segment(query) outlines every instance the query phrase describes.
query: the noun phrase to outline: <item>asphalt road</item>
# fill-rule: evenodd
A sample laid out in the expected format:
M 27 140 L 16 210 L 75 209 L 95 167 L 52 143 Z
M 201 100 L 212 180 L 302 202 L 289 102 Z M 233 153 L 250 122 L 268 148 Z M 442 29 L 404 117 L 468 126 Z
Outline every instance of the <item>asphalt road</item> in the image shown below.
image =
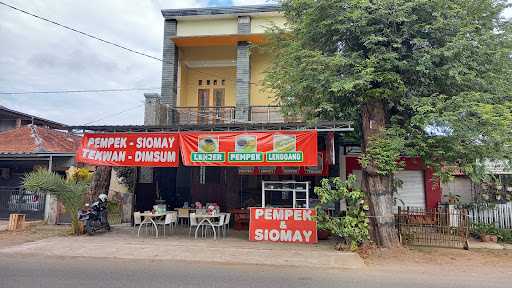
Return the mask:
M 27 288 L 34 287 L 43 288 L 48 287 L 55 288 L 64 287 L 68 288 L 83 287 L 99 288 L 104 287 L 112 288 L 117 287 L 127 288 L 166 287 L 261 287 L 269 288 L 286 287 L 342 287 L 346 288 L 357 287 L 407 288 L 462 287 L 466 288 L 479 287 L 511 287 L 510 279 L 463 274 L 452 275 L 434 274 L 423 272 L 377 270 L 370 268 L 359 270 L 321 270 L 251 265 L 224 265 L 208 263 L 138 260 L 91 258 L 74 258 L 30 256 L 0 255 L 0 288 Z

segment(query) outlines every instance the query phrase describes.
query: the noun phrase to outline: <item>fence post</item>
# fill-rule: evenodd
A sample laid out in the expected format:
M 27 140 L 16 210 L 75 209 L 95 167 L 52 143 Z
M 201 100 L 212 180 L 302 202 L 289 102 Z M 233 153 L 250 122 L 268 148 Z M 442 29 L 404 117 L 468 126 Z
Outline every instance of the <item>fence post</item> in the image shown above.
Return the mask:
M 398 206 L 398 211 L 397 228 L 398 232 L 399 242 L 402 243 L 401 230 L 401 206 Z

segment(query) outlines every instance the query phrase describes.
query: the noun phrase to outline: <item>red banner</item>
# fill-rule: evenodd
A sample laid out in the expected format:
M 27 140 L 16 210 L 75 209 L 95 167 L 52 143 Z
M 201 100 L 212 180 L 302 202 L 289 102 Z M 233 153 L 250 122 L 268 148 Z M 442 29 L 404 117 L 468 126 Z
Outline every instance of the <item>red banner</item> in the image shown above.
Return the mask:
M 317 166 L 317 131 L 286 131 L 264 132 L 246 132 L 180 132 L 181 138 L 181 151 L 184 164 L 188 166 Z
M 306 167 L 296 166 L 269 167 L 259 167 L 249 166 L 239 167 L 238 171 L 240 175 L 290 175 L 313 176 L 328 176 L 329 170 L 329 166 L 325 157 L 326 153 L 324 151 L 320 151 L 317 153 L 318 161 L 317 166 L 310 166 Z M 275 168 L 273 169 L 264 170 L 268 168 Z
M 82 139 L 81 146 L 76 153 L 76 161 L 94 165 L 123 166 L 138 166 L 161 167 L 177 167 L 179 163 L 179 133 L 112 133 L 100 134 L 86 133 Z
M 316 216 L 316 210 L 312 209 L 296 208 L 250 208 L 249 240 L 254 241 L 289 242 L 314 244 L 318 242 L 317 235 L 317 224 L 313 217 Z

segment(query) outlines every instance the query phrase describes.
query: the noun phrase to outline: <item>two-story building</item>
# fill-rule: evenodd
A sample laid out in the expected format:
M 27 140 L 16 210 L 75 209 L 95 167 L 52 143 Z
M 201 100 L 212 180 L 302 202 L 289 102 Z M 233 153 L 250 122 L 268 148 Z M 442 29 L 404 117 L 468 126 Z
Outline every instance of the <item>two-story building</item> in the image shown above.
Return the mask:
M 146 110 L 145 124 L 196 124 L 237 123 L 257 123 L 284 122 L 278 104 L 269 91 L 265 90 L 262 84 L 264 72 L 271 63 L 272 57 L 257 46 L 265 42 L 265 30 L 273 25 L 284 26 L 285 18 L 278 12 L 279 6 L 248 6 L 244 7 L 163 10 L 164 28 L 162 87 L 160 98 L 150 94 L 146 96 L 148 106 L 154 105 L 155 110 Z M 166 105 L 166 109 L 157 109 L 158 105 Z
M 180 130 L 212 131 L 242 130 L 295 129 L 304 129 L 307 125 L 299 119 L 284 116 L 280 110 L 279 103 L 270 90 L 266 90 L 262 82 L 266 70 L 272 62 L 272 57 L 263 47 L 266 41 L 266 31 L 272 26 L 285 27 L 286 20 L 275 4 L 254 6 L 220 7 L 162 10 L 164 21 L 163 60 L 161 94 L 146 94 L 145 123 L 146 127 L 164 125 Z M 343 134 L 352 130 L 349 125 L 340 123 L 318 129 L 319 168 L 316 173 L 304 173 L 305 169 L 300 173 L 280 167 L 193 167 L 142 169 L 139 178 L 138 192 L 145 197 L 137 197 L 136 209 L 150 208 L 156 196 L 146 197 L 158 189 L 158 194 L 169 200 L 173 206 L 179 206 L 186 202 L 202 201 L 219 203 L 226 208 L 244 207 L 261 201 L 261 181 L 266 180 L 287 180 L 308 181 L 314 186 L 323 176 L 345 176 L 360 170 L 356 154 L 346 153 L 351 146 L 344 142 Z M 411 171 L 403 172 L 399 176 L 405 183 L 399 189 L 408 205 L 428 207 L 436 206 L 440 199 L 439 187 L 432 180 L 432 172 L 412 158 Z
M 349 141 L 348 133 L 353 131 L 351 123 L 338 119 L 334 122 L 321 122 L 312 126 L 299 118 L 282 115 L 277 98 L 261 83 L 274 58 L 263 47 L 267 39 L 266 30 L 273 25 L 286 28 L 286 21 L 277 5 L 261 5 L 256 6 L 221 7 L 163 10 L 164 26 L 161 94 L 145 94 L 144 126 L 79 126 L 71 128 L 100 132 L 179 132 L 181 154 L 177 152 L 173 165 L 139 165 L 134 210 L 144 211 L 152 208 L 158 198 L 166 202 L 169 208 L 175 208 L 196 202 L 220 204 L 222 210 L 265 205 L 262 181 L 288 181 L 309 182 L 310 192 L 322 178 L 338 176 L 345 178 L 350 174 L 362 174 L 358 160 L 360 149 L 358 141 Z M 435 207 L 441 200 L 439 185 L 433 179 L 433 173 L 416 158 L 405 159 L 407 169 L 398 176 L 404 183 L 398 190 L 403 206 Z M 268 160 L 275 149 L 276 139 L 290 133 L 297 133 L 308 129 L 315 137 L 314 146 L 308 152 L 300 151 L 295 154 L 319 160 L 312 162 L 277 163 Z M 242 163 L 228 159 L 232 155 L 237 156 L 239 145 L 238 138 L 244 146 L 251 141 L 257 143 L 249 154 L 260 161 Z M 194 161 L 193 157 L 203 155 L 199 148 L 202 140 L 209 156 L 220 156 L 214 163 L 206 161 Z M 292 196 L 285 191 L 272 195 L 277 202 L 292 202 Z M 197 134 L 191 145 L 195 150 L 184 150 L 190 143 L 185 145 L 183 135 L 188 132 Z M 220 140 L 218 132 L 236 131 L 240 133 Z M 260 143 L 261 133 L 269 133 L 270 142 Z M 310 201 L 314 201 L 315 193 L 309 193 Z M 276 190 L 277 185 L 271 184 Z

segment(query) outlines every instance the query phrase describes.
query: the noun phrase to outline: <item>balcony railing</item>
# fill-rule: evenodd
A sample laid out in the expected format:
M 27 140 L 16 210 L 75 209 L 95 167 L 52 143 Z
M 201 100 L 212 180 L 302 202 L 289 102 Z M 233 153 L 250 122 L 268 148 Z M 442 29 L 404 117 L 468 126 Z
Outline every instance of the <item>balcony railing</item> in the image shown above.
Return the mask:
M 218 124 L 231 123 L 235 122 L 235 112 L 236 108 L 233 106 L 217 106 L 213 107 L 180 107 L 174 108 L 173 119 L 173 123 L 178 124 Z
M 257 123 L 274 123 L 299 122 L 301 119 L 290 117 L 286 117 L 282 115 L 280 106 L 251 106 L 247 112 L 247 110 L 241 111 L 233 106 L 215 106 L 213 107 L 177 107 L 172 109 L 169 114 L 172 115 L 173 123 L 178 125 L 195 124 L 225 124 L 242 122 Z M 237 113 L 247 113 L 248 120 L 237 120 Z

